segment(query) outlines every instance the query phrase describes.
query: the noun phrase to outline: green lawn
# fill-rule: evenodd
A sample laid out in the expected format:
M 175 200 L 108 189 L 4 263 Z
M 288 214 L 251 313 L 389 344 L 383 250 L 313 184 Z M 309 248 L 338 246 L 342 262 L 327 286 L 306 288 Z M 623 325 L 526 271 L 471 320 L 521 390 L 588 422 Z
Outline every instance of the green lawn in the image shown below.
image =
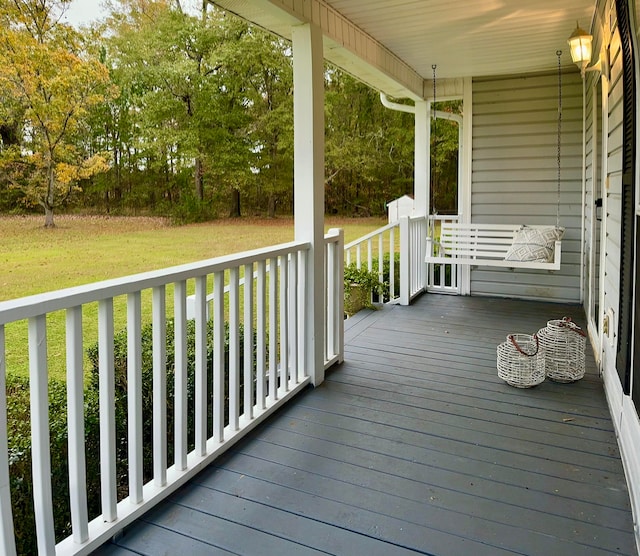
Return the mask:
M 269 219 L 226 219 L 204 224 L 177 227 L 160 218 L 121 217 L 58 216 L 56 229 L 46 230 L 42 227 L 42 217 L 0 217 L 0 265 L 0 300 L 6 300 L 200 260 L 293 240 L 293 220 L 289 218 Z M 26 354 L 26 321 L 6 326 L 7 371 L 20 374 L 28 373 Z M 48 317 L 48 346 L 50 374 L 58 378 L 64 378 L 64 314 L 56 313 Z M 385 224 L 384 219 L 328 219 L 326 229 L 339 226 L 345 230 L 345 242 L 351 241 Z M 84 307 L 85 346 L 97 339 L 97 303 Z M 124 326 L 126 315 L 126 298 L 117 298 L 114 302 L 116 330 Z M 143 298 L 143 319 L 150 319 L 150 300 Z M 168 291 L 168 300 L 173 292 Z

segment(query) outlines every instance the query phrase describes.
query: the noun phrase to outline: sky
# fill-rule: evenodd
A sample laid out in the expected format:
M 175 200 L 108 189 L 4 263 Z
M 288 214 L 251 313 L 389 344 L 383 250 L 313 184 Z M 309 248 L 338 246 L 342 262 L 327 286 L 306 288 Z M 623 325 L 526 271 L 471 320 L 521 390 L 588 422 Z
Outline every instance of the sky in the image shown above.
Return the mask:
M 76 27 L 88 24 L 106 15 L 106 11 L 102 6 L 104 0 L 73 0 L 65 14 L 62 20 Z M 187 1 L 182 2 L 183 9 L 189 13 L 198 13 L 198 8 L 199 2 Z
M 101 6 L 103 0 L 74 0 L 69 7 L 64 16 L 63 20 L 68 23 L 75 26 L 86 25 L 98 19 L 106 13 Z

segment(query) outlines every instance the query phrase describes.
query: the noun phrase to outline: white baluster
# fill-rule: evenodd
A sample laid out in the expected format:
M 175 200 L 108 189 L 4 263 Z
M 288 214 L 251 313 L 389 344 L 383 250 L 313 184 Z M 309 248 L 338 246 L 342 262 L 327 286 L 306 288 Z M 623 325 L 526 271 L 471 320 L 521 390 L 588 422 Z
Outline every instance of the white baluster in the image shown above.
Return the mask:
M 68 452 L 70 504 L 74 542 L 83 544 L 88 538 L 88 521 L 86 477 L 84 410 L 83 353 L 82 330 L 82 305 L 67 309 L 66 318 L 67 403 L 68 429 Z
M 174 421 L 174 457 L 176 468 L 181 471 L 187 469 L 187 421 L 188 417 L 187 388 L 187 330 L 186 307 L 186 297 L 187 289 L 185 280 L 174 283 L 174 348 L 175 354 L 174 369 L 174 402 L 175 406 Z
M 166 354 L 166 291 L 165 286 L 158 286 L 153 288 L 152 301 L 152 317 L 153 325 L 152 329 L 153 343 L 153 456 L 154 484 L 158 487 L 166 486 L 167 480 L 167 415 Z
M 143 500 L 143 456 L 142 391 L 142 356 L 141 333 L 141 292 L 137 291 L 128 295 L 127 300 L 127 392 L 128 420 L 129 496 L 131 504 L 140 504 Z

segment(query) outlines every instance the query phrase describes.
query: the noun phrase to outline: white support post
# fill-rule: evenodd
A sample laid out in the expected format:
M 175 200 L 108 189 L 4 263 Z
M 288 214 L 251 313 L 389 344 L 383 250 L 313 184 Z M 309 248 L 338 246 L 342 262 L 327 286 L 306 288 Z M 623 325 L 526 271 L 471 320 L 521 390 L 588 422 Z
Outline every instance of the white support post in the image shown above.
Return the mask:
M 307 267 L 306 314 L 306 371 L 315 387 L 324 381 L 324 339 L 323 304 L 324 208 L 324 66 L 322 33 L 320 28 L 312 23 L 292 27 L 294 91 L 294 157 L 295 239 L 311 243 Z
M 409 305 L 411 292 L 410 287 L 411 277 L 410 272 L 411 268 L 410 263 L 410 237 L 409 218 L 406 216 L 402 216 L 399 221 L 400 235 L 400 305 Z
M 472 162 L 472 133 L 473 129 L 472 120 L 473 109 L 472 102 L 472 78 L 465 78 L 464 82 L 463 103 L 464 122 L 463 129 L 462 145 L 460 155 L 462 162 L 462 168 L 461 172 L 462 180 L 459 184 L 459 205 L 458 209 L 459 215 L 459 222 L 464 224 L 472 222 L 471 204 Z M 457 265 L 459 294 L 464 295 L 470 295 L 470 278 L 471 270 L 469 265 Z
M 430 139 L 431 105 L 429 101 L 415 101 L 415 128 L 414 151 L 414 216 L 427 216 L 429 213 L 430 181 Z

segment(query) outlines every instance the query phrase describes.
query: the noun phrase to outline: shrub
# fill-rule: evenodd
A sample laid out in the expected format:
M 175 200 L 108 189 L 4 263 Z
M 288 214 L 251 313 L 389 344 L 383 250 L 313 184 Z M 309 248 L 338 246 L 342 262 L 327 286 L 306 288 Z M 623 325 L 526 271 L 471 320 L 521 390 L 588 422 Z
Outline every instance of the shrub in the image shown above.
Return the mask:
M 126 497 L 128 490 L 127 376 L 127 332 L 125 328 L 114 335 L 114 341 L 116 437 L 117 471 L 120 494 L 119 498 Z M 152 324 L 146 324 L 141 331 L 142 356 L 141 367 L 142 371 L 143 467 L 144 481 L 151 480 L 153 472 L 153 351 Z M 174 386 L 175 368 L 174 321 L 170 318 L 167 322 L 166 344 L 167 378 L 167 461 L 170 466 L 174 460 Z M 194 418 L 195 394 L 195 321 L 190 319 L 187 323 L 187 393 L 188 413 L 187 434 L 189 451 L 195 446 L 195 422 Z M 213 374 L 210 370 L 213 364 L 213 320 L 207 322 L 207 421 L 207 436 L 213 433 Z M 87 348 L 87 353 L 91 366 L 92 386 L 97 390 L 99 375 L 98 343 Z M 229 327 L 225 324 L 225 363 L 228 363 L 229 343 Z M 240 338 L 240 364 L 243 365 L 243 333 L 241 325 L 239 332 Z M 228 378 L 225 378 L 225 408 L 228 397 Z M 242 404 L 242 373 L 240 373 L 241 402 Z M 228 421 L 228 417 L 225 409 L 225 425 Z
M 381 295 L 384 290 L 384 284 L 380 283 L 377 272 L 369 271 L 364 267 L 358 268 L 356 263 L 352 263 L 344 267 L 344 310 L 346 315 L 350 316 L 356 313 L 363 308 L 373 308 L 372 299 L 372 294 Z
M 7 375 L 7 409 L 9 462 L 12 508 L 18 554 L 37 554 L 34 515 L 31 446 L 31 426 L 28 378 Z M 69 487 L 66 384 L 52 380 L 49 384 L 49 411 L 50 433 L 51 476 L 54 505 L 54 524 L 57 542 L 72 533 L 69 502 Z M 99 492 L 99 429 L 97 392 L 90 389 L 85 394 L 85 432 L 88 492 Z M 100 512 L 100 498 L 89 496 L 89 515 L 95 518 Z
M 31 464 L 31 442 L 29 386 L 28 378 L 7 375 L 7 387 L 9 460 L 13 516 L 18 554 L 37 554 L 33 503 L 33 486 Z M 65 383 L 51 380 L 49 384 L 49 406 L 52 490 L 54 503 L 54 525 L 57 542 L 71 534 L 71 523 L 69 502 L 67 404 Z M 85 391 L 85 444 L 89 519 L 100 515 L 100 493 L 99 422 L 99 403 L 98 382 L 99 378 L 98 343 L 86 349 L 91 365 L 89 383 Z M 127 332 L 123 330 L 114 335 L 116 447 L 118 499 L 128 496 L 127 367 Z M 147 324 L 141 330 L 142 350 L 143 460 L 144 481 L 152 479 L 153 404 L 152 399 L 153 354 L 152 324 Z M 168 465 L 173 464 L 174 410 L 174 320 L 167 320 L 167 425 Z M 195 441 L 194 405 L 195 401 L 195 321 L 187 321 L 188 391 L 188 450 L 193 449 Z M 212 435 L 212 403 L 213 321 L 209 321 L 207 328 L 207 401 L 208 405 L 207 434 Z M 225 362 L 228 362 L 229 329 L 227 325 L 225 340 Z M 243 357 L 243 330 L 239 329 L 241 366 Z M 241 397 L 240 402 L 242 412 L 242 372 L 240 378 Z M 228 381 L 225 385 L 225 400 L 228 400 Z
M 391 281 L 390 276 L 390 271 L 391 267 L 390 262 L 390 253 L 385 253 L 383 257 L 383 280 L 382 301 L 386 302 L 390 300 L 390 285 Z M 398 297 L 400 294 L 400 253 L 395 252 L 394 255 L 394 297 Z M 372 268 L 378 269 L 378 258 L 372 258 Z

